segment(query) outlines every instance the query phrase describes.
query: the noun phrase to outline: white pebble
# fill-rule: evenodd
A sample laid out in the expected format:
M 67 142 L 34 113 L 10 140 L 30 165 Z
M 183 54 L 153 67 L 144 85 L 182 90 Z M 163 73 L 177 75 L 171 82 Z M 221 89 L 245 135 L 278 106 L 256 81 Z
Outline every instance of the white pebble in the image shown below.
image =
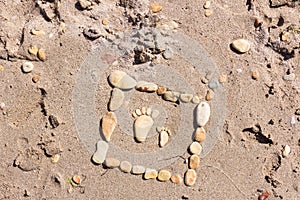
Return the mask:
M 296 123 L 296 119 L 293 115 L 291 118 L 291 122 L 290 122 L 292 125 Z
M 283 152 L 282 153 L 283 157 L 286 157 L 290 154 L 291 150 L 290 146 L 289 145 L 285 145 L 284 149 L 283 147 Z
M 96 151 L 93 155 L 92 158 L 93 162 L 98 163 L 96 164 L 100 164 L 104 162 L 106 157 L 107 152 L 109 147 L 108 143 L 104 141 L 98 141 Z
M 209 121 L 210 115 L 210 107 L 208 103 L 206 102 L 202 102 L 199 104 L 198 105 L 196 109 L 196 119 L 198 126 L 205 126 L 205 124 Z
M 238 40 L 234 40 L 232 43 L 232 47 L 236 50 L 241 53 L 245 53 L 249 51 L 250 49 L 250 42 L 248 40 L 242 39 L 236 39 Z
M 22 65 L 22 70 L 24 73 L 28 73 L 32 71 L 34 68 L 34 67 L 33 63 L 29 62 L 24 62 Z
M 136 80 L 135 80 L 126 73 L 122 71 L 116 70 L 110 74 L 109 79 L 110 84 L 114 86 L 115 87 L 126 90 L 131 89 L 135 87 L 137 83 Z
M 6 103 L 2 102 L 0 104 L 0 108 L 2 111 L 5 107 L 5 104 Z
M 189 146 L 189 150 L 191 154 L 193 154 L 200 155 L 202 151 L 202 147 L 200 143 L 198 142 L 194 142 Z

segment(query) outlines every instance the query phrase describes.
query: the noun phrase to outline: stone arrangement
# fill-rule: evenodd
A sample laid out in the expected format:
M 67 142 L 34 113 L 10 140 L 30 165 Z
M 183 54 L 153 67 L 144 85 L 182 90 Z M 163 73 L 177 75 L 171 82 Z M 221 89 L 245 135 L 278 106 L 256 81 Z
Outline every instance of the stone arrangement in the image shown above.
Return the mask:
M 176 184 L 181 184 L 183 181 L 187 186 L 191 186 L 195 184 L 197 177 L 196 171 L 200 164 L 200 155 L 202 151 L 201 143 L 206 139 L 206 132 L 204 127 L 210 119 L 210 105 L 206 102 L 200 102 L 200 98 L 192 94 L 188 94 L 170 90 L 163 86 L 159 86 L 155 83 L 144 81 L 137 81 L 126 73 L 122 71 L 116 70 L 109 75 L 108 80 L 113 89 L 112 89 L 108 107 L 109 111 L 102 117 L 101 124 L 102 133 L 105 141 L 99 140 L 96 146 L 96 150 L 92 157 L 92 161 L 97 164 L 103 164 L 109 168 L 116 168 L 125 173 L 130 173 L 136 175 L 143 175 L 143 179 L 156 179 L 161 182 L 170 181 Z M 175 102 L 192 103 L 197 104 L 195 120 L 198 126 L 195 132 L 194 139 L 188 148 L 190 156 L 187 163 L 188 164 L 188 168 L 184 175 L 183 179 L 181 175 L 173 174 L 169 170 L 162 169 L 158 170 L 145 167 L 141 165 L 133 165 L 126 160 L 122 161 L 106 156 L 108 151 L 110 141 L 117 124 L 117 118 L 114 112 L 122 106 L 124 99 L 124 92 L 134 89 L 140 92 L 155 93 L 163 98 L 163 100 L 175 103 Z M 136 142 L 141 143 L 145 142 L 148 134 L 154 124 L 154 120 L 159 114 L 159 110 L 153 110 L 150 108 L 143 107 L 140 109 L 136 109 L 132 114 L 135 120 L 133 125 L 134 133 L 134 138 Z M 157 127 L 158 137 L 158 144 L 161 149 L 168 144 L 171 132 L 167 127 Z

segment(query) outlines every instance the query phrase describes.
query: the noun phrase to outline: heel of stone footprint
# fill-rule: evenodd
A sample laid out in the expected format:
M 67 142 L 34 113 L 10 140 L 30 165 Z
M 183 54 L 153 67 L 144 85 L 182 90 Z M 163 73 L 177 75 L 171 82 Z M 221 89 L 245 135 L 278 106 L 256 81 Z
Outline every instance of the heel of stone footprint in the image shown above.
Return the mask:
M 133 112 L 133 116 L 135 119 L 133 127 L 134 129 L 134 136 L 136 141 L 139 142 L 145 142 L 148 134 L 154 123 L 154 122 L 151 116 L 152 112 L 151 108 L 142 107 L 142 109 L 136 109 L 134 113 Z

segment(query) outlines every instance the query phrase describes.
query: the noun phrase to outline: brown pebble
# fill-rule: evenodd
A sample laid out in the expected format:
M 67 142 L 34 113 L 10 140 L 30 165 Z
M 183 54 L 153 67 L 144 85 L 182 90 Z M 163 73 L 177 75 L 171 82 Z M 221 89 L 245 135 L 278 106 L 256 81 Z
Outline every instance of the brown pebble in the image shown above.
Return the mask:
M 154 3 L 150 4 L 150 10 L 154 13 L 160 12 L 162 9 L 163 8 L 162 5 L 161 5 L 158 3 Z
M 227 82 L 227 76 L 225 74 L 221 74 L 219 77 L 219 81 L 220 83 L 224 83 Z
M 211 90 L 207 90 L 206 96 L 205 97 L 206 101 L 209 101 L 213 99 L 214 95 L 213 91 Z
M 255 81 L 256 80 L 259 78 L 259 72 L 255 70 L 253 71 L 252 72 L 252 77 Z
M 46 56 L 45 51 L 44 49 L 39 49 L 38 52 L 38 57 L 41 61 L 45 61 L 46 60 Z
M 190 156 L 189 161 L 189 168 L 192 169 L 197 169 L 198 168 L 200 164 L 200 160 L 199 156 L 194 154 L 195 155 Z
M 264 200 L 268 198 L 270 194 L 270 192 L 269 191 L 265 191 L 265 192 L 260 195 L 259 194 L 258 200 Z
M 162 94 L 166 93 L 167 89 L 166 87 L 159 86 L 161 87 L 158 87 L 157 91 L 156 91 L 158 95 L 164 95 Z
M 81 183 L 81 179 L 78 175 L 74 175 L 72 178 L 72 180 L 75 184 L 79 185 Z
M 33 78 L 32 76 L 32 81 L 35 83 L 39 82 L 40 78 L 39 76 L 34 76 Z
M 256 28 L 261 27 L 262 23 L 258 18 L 256 18 L 254 24 L 255 29 Z
M 184 178 L 185 183 L 187 186 L 191 186 L 195 184 L 197 178 L 197 174 L 195 170 L 193 169 L 188 169 L 185 174 L 185 180 Z
M 28 52 L 31 54 L 36 56 L 38 52 L 38 47 L 36 46 L 31 46 L 30 48 L 29 46 Z
M 171 182 L 177 184 L 181 184 L 183 182 L 183 178 L 179 175 L 172 175 L 170 179 L 171 179 Z
M 60 155 L 59 154 L 55 154 L 55 155 L 51 157 L 51 162 L 53 163 L 57 163 L 59 161 L 60 157 Z
M 206 132 L 204 128 L 202 127 L 198 127 L 196 130 L 194 140 L 195 138 L 195 141 L 199 142 L 203 142 L 206 138 Z
M 102 21 L 103 26 L 104 25 L 107 25 L 109 22 L 107 18 L 104 18 Z
M 157 179 L 162 182 L 168 181 L 171 177 L 171 173 L 167 170 L 160 170 L 158 173 Z
M 205 16 L 208 17 L 212 15 L 213 11 L 210 9 L 206 9 L 205 12 Z

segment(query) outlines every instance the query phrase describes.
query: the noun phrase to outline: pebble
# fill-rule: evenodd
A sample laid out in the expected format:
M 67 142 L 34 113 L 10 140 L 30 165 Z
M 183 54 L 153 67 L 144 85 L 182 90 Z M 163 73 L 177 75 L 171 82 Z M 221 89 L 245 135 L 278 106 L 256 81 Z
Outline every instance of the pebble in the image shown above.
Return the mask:
M 155 83 L 143 81 L 139 81 L 136 86 L 136 88 L 135 86 L 136 90 L 143 92 L 155 92 L 158 88 L 158 87 Z
M 167 92 L 167 88 L 165 87 L 159 86 L 161 87 L 158 87 L 157 91 L 156 91 L 158 95 L 162 95 L 166 93 Z
M 199 142 L 203 142 L 206 138 L 206 132 L 204 128 L 202 127 L 198 127 L 196 130 L 195 135 L 194 137 L 195 141 Z
M 79 185 L 81 183 L 81 179 L 80 176 L 76 175 L 75 175 L 72 177 L 72 181 L 77 185 Z
M 208 17 L 212 15 L 213 13 L 214 12 L 210 9 L 206 9 L 205 12 L 205 16 Z
M 171 49 L 167 49 L 162 53 L 164 54 L 162 54 L 165 59 L 168 60 L 172 58 L 173 56 L 173 51 Z
M 4 68 L 1 64 L 0 66 L 0 70 L 1 72 Z
M 104 162 L 106 157 L 106 156 L 109 146 L 107 142 L 103 141 L 102 142 L 101 140 L 97 142 L 96 152 L 93 154 L 92 158 L 93 162 L 98 163 L 96 164 L 100 164 Z
M 180 94 L 179 92 L 170 91 L 166 91 L 163 95 L 163 99 L 167 101 L 174 102 L 174 103 L 178 101 Z
M 296 123 L 296 119 L 293 115 L 291 118 L 290 124 L 291 122 L 292 125 Z
M 25 73 L 30 73 L 34 68 L 34 67 L 33 63 L 29 62 L 24 62 L 22 65 L 22 71 Z
M 172 180 L 170 181 L 176 184 L 181 184 L 183 182 L 183 178 L 179 175 L 172 175 L 170 179 Z
M 194 95 L 191 101 L 193 102 L 191 103 L 198 104 L 200 103 L 200 99 L 199 96 L 195 95 Z
M 105 163 L 104 163 L 106 167 L 111 168 L 115 168 L 120 166 L 120 161 L 118 159 L 109 157 L 110 158 L 106 158 L 105 161 Z
M 227 82 L 227 76 L 225 74 L 221 74 L 219 77 L 219 81 L 220 83 L 224 83 Z
M 152 109 L 151 108 L 147 108 L 146 113 L 146 115 L 150 116 L 152 113 Z
M 193 96 L 193 94 L 180 94 L 180 97 L 179 97 L 182 102 L 184 103 L 188 103 L 192 100 Z
M 39 82 L 40 78 L 40 76 L 33 76 L 32 79 L 33 82 L 35 83 Z
M 30 48 L 29 46 L 28 52 L 31 54 L 36 56 L 38 52 L 38 47 L 36 46 L 31 46 Z
M 252 70 L 252 78 L 255 80 L 257 80 L 259 77 L 260 76 L 258 71 L 254 70 L 253 72 Z
M 121 107 L 122 103 L 123 105 L 124 97 L 124 92 L 117 88 L 114 88 L 112 91 L 110 100 L 109 105 L 109 109 L 110 111 L 114 111 Z
M 135 112 L 137 116 L 143 115 L 142 114 L 142 113 L 141 109 L 136 109 Z
M 78 1 L 81 8 L 84 9 L 91 9 L 92 3 L 90 1 L 84 0 L 80 0 Z
M 208 83 L 208 79 L 204 76 L 201 76 L 200 79 L 203 84 L 207 84 Z
M 159 137 L 159 146 L 162 147 L 163 147 L 168 143 L 169 139 L 169 133 L 168 135 L 167 131 L 164 130 L 160 132 Z
M 103 26 L 104 25 L 107 25 L 109 22 L 107 18 L 104 18 L 102 21 Z
M 137 83 L 136 80 L 135 80 L 126 73 L 122 71 L 116 70 L 110 74 L 109 79 L 110 84 L 117 88 L 126 90 L 131 89 L 135 87 Z
M 4 110 L 5 106 L 5 104 L 6 103 L 2 102 L 0 104 L 0 109 L 3 110 Z
M 154 13 L 160 12 L 162 9 L 163 8 L 162 5 L 161 5 L 158 3 L 151 3 L 150 6 L 150 10 Z
M 191 154 L 193 154 L 200 155 L 202 151 L 202 147 L 200 143 L 198 142 L 194 142 L 189 146 L 189 150 Z
M 211 4 L 211 2 L 210 1 L 206 1 L 204 5 L 203 4 L 204 9 L 206 9 L 210 8 Z
M 144 174 L 146 170 L 144 166 L 138 165 L 136 165 L 132 167 L 131 173 L 136 175 L 143 174 Z
M 45 61 L 46 60 L 46 56 L 45 51 L 44 49 L 39 49 L 37 54 L 38 58 L 42 61 Z
M 196 109 L 196 119 L 198 126 L 205 126 L 205 125 L 208 121 L 210 117 L 210 107 L 208 103 L 206 102 L 203 102 L 199 103 Z
M 250 42 L 248 40 L 242 39 L 236 39 L 238 40 L 234 40 L 232 43 L 232 47 L 236 50 L 241 53 L 245 53 L 249 51 L 250 49 Z
M 142 107 L 141 111 L 143 115 L 146 115 L 147 109 L 146 107 Z
M 213 90 L 214 89 L 218 88 L 219 86 L 219 81 L 215 80 L 211 80 L 208 84 L 208 87 Z
M 291 150 L 290 146 L 289 145 L 285 145 L 283 149 L 282 155 L 284 156 L 282 157 L 286 157 L 290 154 Z
M 196 171 L 193 169 L 188 169 L 185 174 L 185 176 L 184 180 L 186 185 L 188 186 L 192 186 L 194 185 L 196 181 L 197 175 Z
M 294 81 L 296 77 L 297 76 L 293 73 L 289 73 L 291 74 L 287 74 L 283 76 L 283 79 L 286 81 Z
M 214 97 L 214 92 L 211 90 L 207 90 L 207 92 L 205 98 L 206 101 L 211 101 Z
M 112 134 L 115 129 L 117 125 L 117 118 L 114 112 L 108 112 L 108 113 L 104 115 L 102 119 L 102 123 L 101 125 L 103 134 L 105 137 L 106 141 L 108 141 L 108 143 L 111 139 Z
M 194 154 L 195 155 L 190 156 L 189 161 L 189 168 L 192 169 L 197 169 L 198 168 L 200 164 L 200 160 L 199 156 Z
M 290 35 L 290 33 L 288 32 L 283 32 L 281 36 L 281 40 L 283 41 L 287 41 L 289 39 Z
M 125 173 L 129 173 L 132 169 L 132 164 L 130 162 L 126 161 L 123 161 L 121 162 L 119 167 L 121 171 Z
M 171 177 L 171 173 L 167 170 L 160 170 L 158 173 L 158 177 L 157 175 L 158 180 L 164 182 L 170 180 Z
M 60 155 L 59 154 L 55 154 L 55 155 L 51 157 L 51 162 L 53 163 L 57 163 L 59 161 L 60 157 Z
M 144 175 L 144 179 L 148 180 L 149 179 L 153 179 L 157 178 L 158 174 L 157 170 L 153 169 L 151 169 L 147 168 Z
M 134 122 L 134 129 L 135 137 L 138 142 L 143 142 L 145 141 L 150 130 L 154 123 L 153 119 L 149 116 L 145 115 L 140 115 Z
M 38 36 L 42 36 L 46 34 L 45 33 L 43 30 L 39 30 L 31 29 L 31 33 L 34 35 Z
M 300 115 L 300 108 L 298 109 L 296 109 L 295 114 L 296 115 Z

